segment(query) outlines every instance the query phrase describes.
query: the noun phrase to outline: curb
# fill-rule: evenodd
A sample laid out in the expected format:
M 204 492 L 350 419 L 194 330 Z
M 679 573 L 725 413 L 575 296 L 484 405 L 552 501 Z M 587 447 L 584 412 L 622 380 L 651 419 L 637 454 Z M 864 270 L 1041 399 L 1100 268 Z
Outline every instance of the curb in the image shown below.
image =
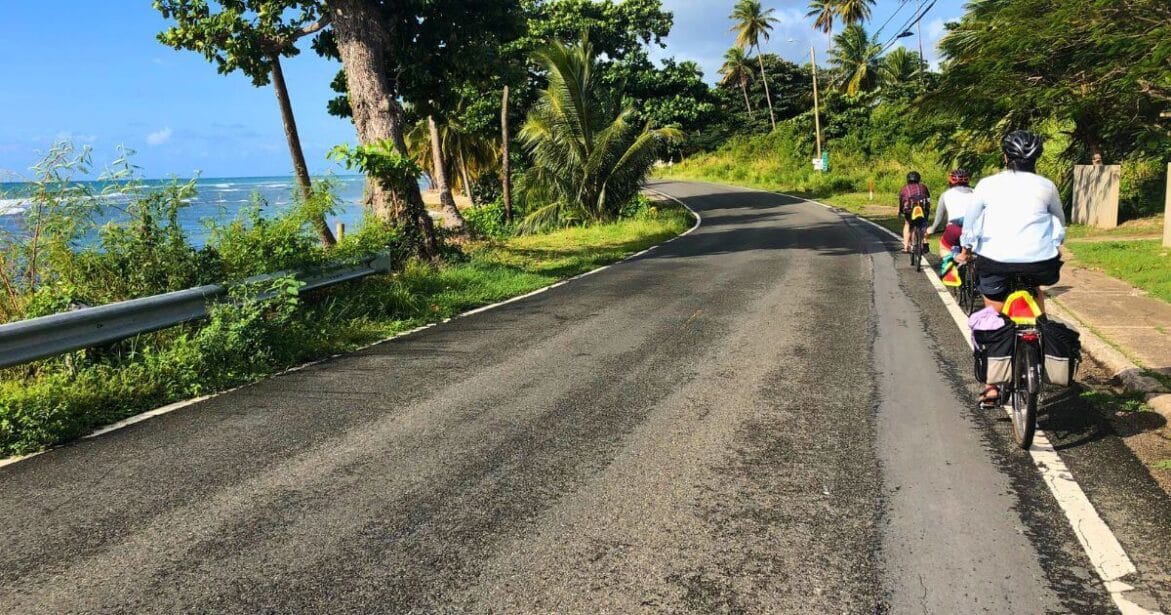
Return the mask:
M 1148 406 L 1171 422 L 1171 393 L 1157 380 L 1146 375 L 1144 370 L 1111 344 L 1096 333 L 1075 313 L 1055 298 L 1049 297 L 1047 301 L 1056 317 L 1079 324 L 1084 351 L 1107 368 L 1113 377 L 1117 378 L 1126 392 L 1141 394 Z

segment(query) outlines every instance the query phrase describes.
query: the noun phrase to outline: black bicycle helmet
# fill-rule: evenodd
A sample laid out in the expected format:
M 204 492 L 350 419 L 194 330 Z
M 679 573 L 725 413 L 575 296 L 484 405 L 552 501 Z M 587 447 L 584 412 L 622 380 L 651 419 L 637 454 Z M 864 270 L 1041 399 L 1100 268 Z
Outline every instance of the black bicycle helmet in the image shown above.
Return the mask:
M 912 184 L 921 182 L 921 177 L 919 173 L 915 171 L 907 173 L 907 183 L 912 183 Z
M 1044 150 L 1041 137 L 1031 131 L 1023 130 L 1018 130 L 1009 133 L 1002 141 L 1002 148 L 1005 155 L 1010 161 L 1033 162 L 1041 156 Z

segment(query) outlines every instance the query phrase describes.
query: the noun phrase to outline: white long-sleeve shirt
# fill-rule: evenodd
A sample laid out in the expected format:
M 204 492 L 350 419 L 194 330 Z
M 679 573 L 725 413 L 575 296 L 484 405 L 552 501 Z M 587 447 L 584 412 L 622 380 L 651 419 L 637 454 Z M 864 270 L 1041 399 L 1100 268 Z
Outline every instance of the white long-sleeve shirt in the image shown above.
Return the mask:
M 967 210 L 975 199 L 974 189 L 961 185 L 949 188 L 939 197 L 935 220 L 929 231 L 933 233 L 945 222 L 961 223 L 965 219 Z
M 974 191 L 975 198 L 966 212 L 961 243 L 986 258 L 1005 263 L 1029 263 L 1049 260 L 1058 256 L 1058 249 L 1065 237 L 1065 218 L 1057 188 L 1052 181 L 1034 173 L 1005 170 L 980 181 Z

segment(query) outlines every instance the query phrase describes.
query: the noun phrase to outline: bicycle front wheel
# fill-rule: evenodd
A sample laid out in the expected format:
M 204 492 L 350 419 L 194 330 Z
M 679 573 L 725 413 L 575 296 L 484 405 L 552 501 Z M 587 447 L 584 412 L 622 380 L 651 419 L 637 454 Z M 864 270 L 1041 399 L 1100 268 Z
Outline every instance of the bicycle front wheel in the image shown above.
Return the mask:
M 1040 353 L 1037 344 L 1018 341 L 1013 363 L 1013 387 L 1011 395 L 1011 412 L 1013 439 L 1020 448 L 1027 449 L 1031 446 L 1035 433 L 1037 412 L 1041 383 L 1039 379 Z
M 976 311 L 977 305 L 977 295 L 974 277 L 974 272 L 970 266 L 965 266 L 961 273 L 963 277 L 959 292 L 960 296 L 960 304 L 965 313 L 969 315 Z

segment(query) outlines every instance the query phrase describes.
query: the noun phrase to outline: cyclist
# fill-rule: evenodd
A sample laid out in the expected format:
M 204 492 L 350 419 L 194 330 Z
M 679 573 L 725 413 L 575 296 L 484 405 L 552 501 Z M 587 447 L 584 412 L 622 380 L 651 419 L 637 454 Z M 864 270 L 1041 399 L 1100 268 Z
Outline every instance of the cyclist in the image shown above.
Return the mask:
M 899 213 L 904 218 L 903 239 L 903 250 L 905 254 L 910 252 L 912 237 L 911 229 L 913 212 L 916 206 L 922 207 L 924 218 L 914 223 L 921 224 L 926 224 L 926 218 L 929 214 L 930 198 L 930 193 L 927 187 L 922 183 L 920 173 L 911 170 L 906 177 L 906 184 L 899 193 Z
M 930 228 L 926 230 L 925 235 L 930 237 L 946 219 L 947 223 L 943 234 L 940 239 L 941 255 L 946 255 L 952 252 L 953 248 L 959 248 L 965 214 L 975 197 L 974 191 L 970 186 L 970 173 L 961 167 L 950 172 L 948 180 L 949 188 L 940 196 L 934 222 Z
M 1029 131 L 1019 130 L 1008 134 L 1001 142 L 1006 169 L 979 182 L 974 191 L 974 198 L 965 215 L 961 239 L 963 251 L 957 260 L 964 262 L 976 254 L 978 291 L 984 296 L 986 305 L 1001 312 L 1009 291 L 1011 280 L 1016 277 L 1033 287 L 1052 286 L 1058 282 L 1063 264 L 1058 250 L 1065 238 L 1065 218 L 1057 188 L 1052 181 L 1036 173 L 1036 162 L 1043 152 L 1043 142 L 1039 136 Z M 987 405 L 1000 398 L 996 388 L 990 386 L 980 398 Z M 1044 293 L 1038 293 L 1037 306 L 1044 312 Z

